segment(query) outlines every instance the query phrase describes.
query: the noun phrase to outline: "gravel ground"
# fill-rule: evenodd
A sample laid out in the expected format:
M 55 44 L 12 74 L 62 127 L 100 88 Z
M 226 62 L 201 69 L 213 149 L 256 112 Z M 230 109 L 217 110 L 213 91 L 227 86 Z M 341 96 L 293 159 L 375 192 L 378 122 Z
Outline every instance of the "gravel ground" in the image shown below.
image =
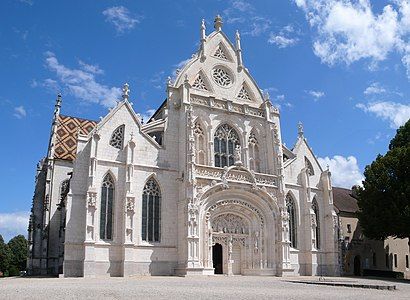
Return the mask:
M 0 299 L 100 299 L 174 299 L 274 299 L 373 299 L 410 299 L 410 283 L 351 278 L 327 278 L 334 281 L 345 281 L 354 283 L 395 284 L 398 290 L 392 291 L 355 288 L 311 285 L 288 282 L 294 280 L 318 280 L 317 278 L 307 277 L 282 278 L 274 277 L 258 277 L 238 276 L 234 277 L 220 276 L 194 277 L 159 277 L 140 276 L 125 278 L 8 278 L 0 279 Z

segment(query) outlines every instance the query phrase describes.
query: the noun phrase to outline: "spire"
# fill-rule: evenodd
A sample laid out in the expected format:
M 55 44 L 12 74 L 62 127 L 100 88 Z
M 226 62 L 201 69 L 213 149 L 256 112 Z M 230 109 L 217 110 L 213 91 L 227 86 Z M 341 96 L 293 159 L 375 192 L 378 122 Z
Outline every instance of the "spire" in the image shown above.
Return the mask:
M 127 100 L 128 102 L 130 90 L 129 88 L 129 85 L 130 84 L 126 83 L 123 85 L 122 92 L 122 98 L 123 100 Z
M 206 30 L 205 21 L 206 20 L 202 19 L 200 31 L 201 40 L 200 43 L 201 43 L 200 48 L 201 61 L 205 60 L 206 56 L 205 55 L 205 48 L 206 34 Z
M 243 67 L 242 56 L 241 49 L 240 34 L 238 30 L 237 30 L 235 35 L 236 41 L 236 48 L 238 59 L 238 70 L 241 71 Z
M 219 14 L 215 17 L 214 23 L 214 27 L 216 31 L 221 31 L 223 23 L 222 18 Z
M 302 122 L 299 121 L 298 126 L 298 135 L 301 139 L 302 138 L 304 137 L 304 133 L 303 126 Z

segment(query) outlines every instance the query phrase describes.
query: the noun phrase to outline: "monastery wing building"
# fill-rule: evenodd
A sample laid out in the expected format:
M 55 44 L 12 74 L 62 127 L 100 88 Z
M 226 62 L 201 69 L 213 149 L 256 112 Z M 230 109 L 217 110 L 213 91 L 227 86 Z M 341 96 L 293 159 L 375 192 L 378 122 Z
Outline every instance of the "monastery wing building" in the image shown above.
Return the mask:
M 243 63 L 240 35 L 236 33 L 234 46 L 222 30 L 222 19 L 217 15 L 214 24 L 215 31 L 206 36 L 204 20 L 200 30 L 200 48 L 174 79 L 167 82 L 167 99 L 146 124 L 142 124 L 129 101 L 129 87 L 124 85 L 122 100 L 99 122 L 60 115 L 61 99 L 57 99 L 48 154 L 39 164 L 29 232 L 30 247 L 29 272 L 33 274 L 62 274 L 66 276 L 126 276 L 140 274 L 165 275 L 198 275 L 221 274 L 266 275 L 282 276 L 291 275 L 339 275 L 337 216 L 334 211 L 330 172 L 321 168 L 305 138 L 301 124 L 294 149 L 287 149 L 282 142 L 279 110 L 272 106 L 268 95 L 264 95 Z

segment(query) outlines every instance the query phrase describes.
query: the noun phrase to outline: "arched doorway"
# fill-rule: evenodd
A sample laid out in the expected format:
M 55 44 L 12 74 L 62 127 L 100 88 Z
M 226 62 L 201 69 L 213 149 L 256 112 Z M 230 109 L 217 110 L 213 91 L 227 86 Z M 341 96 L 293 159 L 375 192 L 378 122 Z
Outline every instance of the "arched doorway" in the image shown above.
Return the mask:
M 359 255 L 357 255 L 356 257 L 355 255 L 354 262 L 354 275 L 357 276 L 361 276 L 361 260 Z
M 223 249 L 221 244 L 217 243 L 212 247 L 212 257 L 214 272 L 214 274 L 223 274 Z
M 235 245 L 232 250 L 232 262 L 233 260 L 232 269 L 232 273 L 235 275 L 240 275 L 241 273 L 241 248 L 239 245 Z

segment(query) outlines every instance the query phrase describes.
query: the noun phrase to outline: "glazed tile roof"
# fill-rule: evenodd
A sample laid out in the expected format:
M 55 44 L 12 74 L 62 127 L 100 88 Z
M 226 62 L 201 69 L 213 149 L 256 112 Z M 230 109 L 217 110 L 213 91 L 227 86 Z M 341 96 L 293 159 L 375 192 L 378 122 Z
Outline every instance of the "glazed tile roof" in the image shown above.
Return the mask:
M 59 115 L 57 121 L 57 126 L 55 143 L 54 158 L 58 159 L 69 160 L 71 161 L 75 159 L 76 155 L 77 147 L 77 141 L 78 133 L 85 135 L 89 133 L 93 130 L 97 123 L 97 122 L 90 120 L 83 119 L 69 116 Z
M 332 189 L 333 193 L 333 199 L 334 205 L 340 212 L 355 213 L 359 210 L 358 204 L 357 203 L 357 199 L 352 196 L 352 191 L 349 189 L 341 188 L 337 187 L 333 187 Z

